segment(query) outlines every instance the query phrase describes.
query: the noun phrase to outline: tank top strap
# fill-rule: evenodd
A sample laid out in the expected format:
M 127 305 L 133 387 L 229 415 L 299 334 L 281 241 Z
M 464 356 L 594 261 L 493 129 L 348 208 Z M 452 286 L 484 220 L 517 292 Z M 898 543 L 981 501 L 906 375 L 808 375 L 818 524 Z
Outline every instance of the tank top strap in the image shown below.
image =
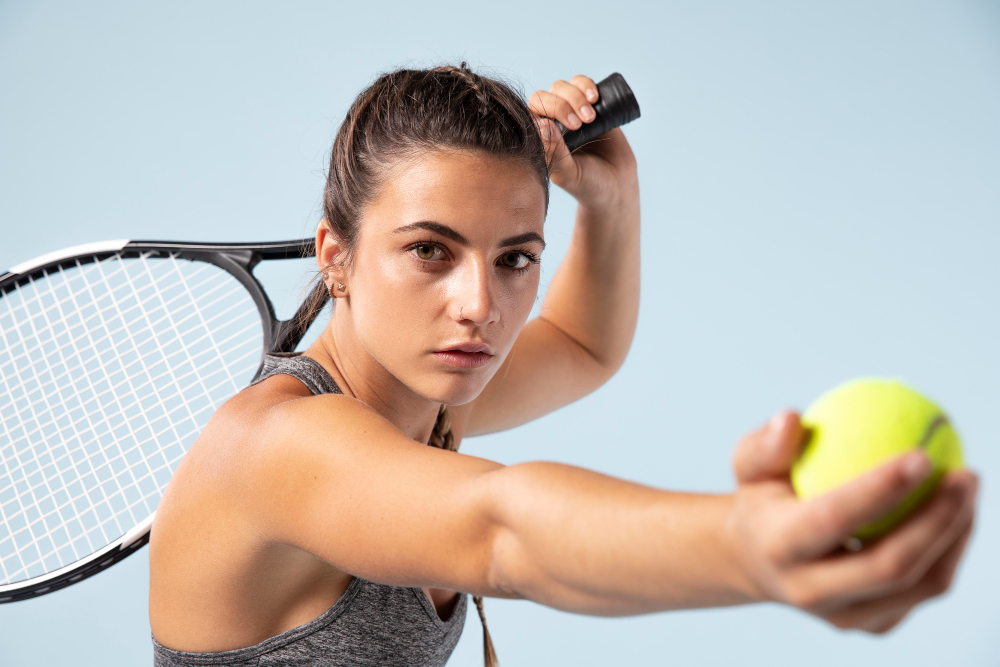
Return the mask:
M 284 353 L 266 354 L 262 364 L 256 375 L 248 386 L 252 386 L 274 375 L 285 374 L 294 377 L 303 383 L 313 395 L 324 394 L 341 394 L 342 392 L 333 379 L 320 363 L 300 352 Z

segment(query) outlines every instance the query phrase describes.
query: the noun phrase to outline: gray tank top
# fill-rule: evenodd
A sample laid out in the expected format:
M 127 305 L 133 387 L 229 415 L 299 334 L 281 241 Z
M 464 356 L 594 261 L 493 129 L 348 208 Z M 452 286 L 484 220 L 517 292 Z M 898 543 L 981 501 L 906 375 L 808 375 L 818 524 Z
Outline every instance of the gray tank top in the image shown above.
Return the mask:
M 400 587 L 381 584 L 355 577 L 335 603 L 317 618 L 248 647 L 218 652 L 184 652 L 164 647 L 153 638 L 154 667 L 186 667 L 190 665 L 228 665 L 243 667 L 258 667 L 286 665 L 335 666 L 431 667 L 444 665 L 459 641 L 466 616 L 468 594 L 460 593 L 454 609 L 447 620 L 442 621 L 421 587 Z M 332 378 L 317 361 L 299 354 L 266 356 L 261 370 L 252 382 L 251 386 L 273 375 L 286 374 L 298 378 L 313 394 L 342 393 Z

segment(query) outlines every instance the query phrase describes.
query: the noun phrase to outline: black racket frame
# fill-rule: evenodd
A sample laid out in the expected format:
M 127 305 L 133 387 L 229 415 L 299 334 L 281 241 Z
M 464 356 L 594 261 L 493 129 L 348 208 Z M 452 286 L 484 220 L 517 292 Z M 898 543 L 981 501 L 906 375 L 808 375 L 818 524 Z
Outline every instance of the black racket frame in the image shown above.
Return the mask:
M 11 271 L 0 275 L 0 298 L 16 288 L 46 275 L 55 270 L 90 264 L 116 256 L 126 258 L 175 256 L 183 259 L 206 262 L 221 268 L 238 280 L 250 294 L 258 310 L 263 327 L 263 343 L 260 364 L 267 353 L 293 352 L 317 314 L 330 298 L 324 282 L 320 281 L 290 320 L 277 320 L 272 302 L 252 272 L 255 266 L 265 260 L 307 258 L 315 255 L 315 240 L 309 239 L 255 243 L 210 243 L 144 240 L 129 241 L 114 249 L 88 251 L 72 254 L 73 248 L 67 249 L 67 254 L 16 272 Z M 0 603 L 20 601 L 58 590 L 101 572 L 134 553 L 149 541 L 149 526 L 140 524 L 116 540 L 83 559 L 53 572 L 0 587 Z

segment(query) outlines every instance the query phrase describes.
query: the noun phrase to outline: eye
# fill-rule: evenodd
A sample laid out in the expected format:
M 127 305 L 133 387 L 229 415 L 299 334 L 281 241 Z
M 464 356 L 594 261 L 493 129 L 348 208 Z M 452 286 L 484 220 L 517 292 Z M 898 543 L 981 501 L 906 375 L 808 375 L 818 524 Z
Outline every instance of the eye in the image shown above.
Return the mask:
M 418 259 L 428 261 L 440 258 L 434 253 L 439 252 L 443 253 L 443 249 L 439 246 L 435 244 L 425 242 L 412 246 L 410 249 Z
M 539 260 L 538 256 L 533 253 L 525 251 L 509 251 L 500 256 L 500 262 L 504 267 L 521 272 L 528 270 L 532 264 L 537 264 Z

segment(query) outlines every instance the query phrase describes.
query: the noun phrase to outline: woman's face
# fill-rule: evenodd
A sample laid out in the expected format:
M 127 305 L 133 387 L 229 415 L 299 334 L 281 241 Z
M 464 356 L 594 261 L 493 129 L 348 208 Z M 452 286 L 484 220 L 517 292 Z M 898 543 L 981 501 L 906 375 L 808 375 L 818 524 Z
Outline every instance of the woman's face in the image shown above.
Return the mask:
M 523 162 L 454 150 L 428 153 L 397 165 L 385 180 L 380 194 L 366 209 L 360 225 L 356 255 L 349 287 L 353 327 L 361 343 L 375 360 L 410 389 L 432 401 L 461 405 L 475 398 L 501 366 L 526 321 L 537 296 L 545 210 L 545 190 L 531 167 Z M 488 344 L 493 354 L 485 361 L 440 354 L 443 350 L 469 342 Z

